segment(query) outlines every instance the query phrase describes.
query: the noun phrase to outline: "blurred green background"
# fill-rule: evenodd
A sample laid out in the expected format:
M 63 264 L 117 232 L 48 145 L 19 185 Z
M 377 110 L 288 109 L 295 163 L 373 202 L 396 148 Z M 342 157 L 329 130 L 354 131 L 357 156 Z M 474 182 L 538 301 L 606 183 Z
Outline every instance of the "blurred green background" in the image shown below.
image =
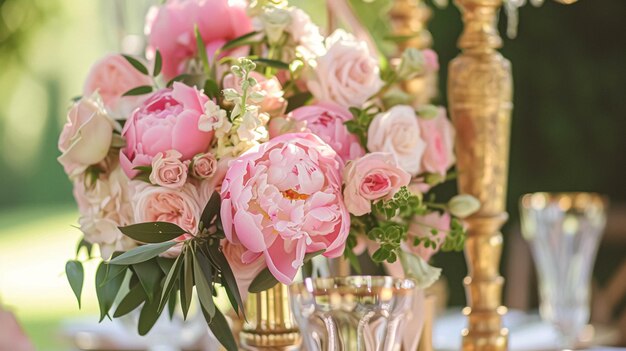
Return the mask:
M 79 311 L 63 275 L 64 261 L 72 256 L 80 232 L 72 227 L 77 217 L 71 194 L 70 184 L 56 160 L 58 154 L 56 143 L 70 99 L 80 93 L 83 81 L 91 64 L 105 53 L 116 50 L 117 25 L 110 15 L 112 1 L 30 0 L 0 0 L 0 301 L 14 310 L 41 350 L 61 349 L 57 333 L 60 321 L 70 316 L 89 315 L 95 311 L 95 295 L 89 279 L 85 285 L 83 310 Z M 517 200 L 521 194 L 534 191 L 594 191 L 608 194 L 614 203 L 626 202 L 626 87 L 626 41 L 622 38 L 626 32 L 626 0 L 581 0 L 574 5 L 566 6 L 547 1 L 541 9 L 528 6 L 521 9 L 518 38 L 512 40 L 504 37 L 503 54 L 512 61 L 515 91 L 512 134 L 509 197 L 510 222 L 504 233 L 517 223 Z M 430 27 L 442 67 L 440 75 L 441 103 L 446 104 L 445 86 L 448 62 L 458 53 L 456 42 L 462 27 L 458 10 L 451 5 L 444 9 L 435 9 Z M 451 284 L 451 303 L 461 305 L 464 300 L 461 282 L 465 269 L 461 253 L 438 257 Z M 352 0 L 359 12 L 378 34 L 387 26 L 383 19 L 390 0 Z M 324 22 L 321 0 L 294 1 L 312 12 L 317 22 Z M 138 32 L 141 28 L 141 16 L 137 14 L 131 26 Z M 501 30 L 504 34 L 506 18 L 501 18 Z M 87 278 L 93 275 L 93 267 L 88 265 Z

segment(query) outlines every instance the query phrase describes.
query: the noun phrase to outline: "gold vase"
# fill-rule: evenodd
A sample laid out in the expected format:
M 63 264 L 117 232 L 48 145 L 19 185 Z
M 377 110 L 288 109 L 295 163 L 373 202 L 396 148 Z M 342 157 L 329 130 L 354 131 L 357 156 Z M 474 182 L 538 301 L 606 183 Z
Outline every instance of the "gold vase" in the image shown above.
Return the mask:
M 294 350 L 298 350 L 301 342 L 300 334 L 292 314 L 288 296 L 288 286 L 279 284 L 274 287 L 261 293 L 254 293 L 249 294 L 245 302 L 245 307 L 247 318 L 240 333 L 240 343 L 242 348 L 246 350 L 275 350 L 279 351 Z

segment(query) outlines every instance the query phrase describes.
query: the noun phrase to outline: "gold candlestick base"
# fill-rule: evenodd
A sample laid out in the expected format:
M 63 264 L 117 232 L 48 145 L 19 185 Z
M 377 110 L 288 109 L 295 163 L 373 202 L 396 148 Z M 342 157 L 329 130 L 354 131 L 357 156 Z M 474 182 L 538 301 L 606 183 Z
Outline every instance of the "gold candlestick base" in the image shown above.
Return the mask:
M 259 293 L 249 295 L 245 303 L 245 307 L 248 320 L 244 325 L 240 334 L 240 342 L 242 347 L 247 350 L 280 351 L 299 350 L 301 339 L 300 334 L 292 315 L 288 297 L 288 286 L 279 284 L 274 287 L 266 291 Z

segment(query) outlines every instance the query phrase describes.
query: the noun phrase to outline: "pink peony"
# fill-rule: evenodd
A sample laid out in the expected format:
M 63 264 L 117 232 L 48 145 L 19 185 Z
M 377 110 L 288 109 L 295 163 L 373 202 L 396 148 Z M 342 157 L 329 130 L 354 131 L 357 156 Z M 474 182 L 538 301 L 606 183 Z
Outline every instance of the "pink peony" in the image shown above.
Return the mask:
M 246 255 L 247 249 L 242 245 L 232 243 L 227 240 L 222 240 L 222 250 L 237 280 L 238 287 L 241 297 L 245 300 L 247 296 L 249 287 L 254 279 L 262 270 L 266 268 L 265 260 L 260 255 L 253 254 L 253 259 L 250 261 Z
M 177 0 L 169 0 L 163 5 L 150 12 L 146 20 L 146 33 L 148 37 L 148 53 L 150 57 L 157 48 L 161 52 L 163 59 L 163 74 L 167 80 L 183 72 L 186 61 L 196 55 L 197 47 L 194 28 L 197 24 L 201 36 L 209 53 L 209 57 L 227 41 L 252 31 L 251 21 L 246 14 L 246 6 L 244 1 L 222 0 L 197 0 L 193 1 Z
M 188 164 L 182 162 L 180 159 L 182 155 L 177 150 L 168 150 L 170 151 L 158 153 L 152 160 L 152 170 L 149 179 L 153 184 L 171 188 L 173 189 L 177 189 L 183 186 L 187 180 Z
M 81 99 L 72 106 L 67 115 L 67 121 L 62 130 L 58 143 L 58 147 L 62 154 L 58 159 L 67 174 L 71 177 L 77 176 L 81 173 L 89 166 L 101 162 L 108 154 L 111 144 L 113 136 L 113 132 L 117 125 L 109 115 L 105 111 L 101 101 L 95 93 L 93 96 Z
M 344 170 L 344 180 L 346 184 L 343 194 L 346 205 L 349 211 L 356 216 L 360 216 L 371 212 L 371 202 L 392 197 L 402 186 L 407 186 L 411 180 L 411 176 L 403 170 L 399 168 L 393 155 L 384 153 L 374 152 L 366 155 L 349 163 Z
M 422 160 L 422 169 L 427 172 L 445 175 L 447 171 L 455 162 L 454 148 L 455 130 L 451 123 L 448 119 L 444 108 L 439 108 L 437 116 L 433 119 L 419 118 L 422 139 L 426 142 L 426 146 Z
M 145 96 L 129 96 L 123 97 L 122 95 L 131 89 L 139 86 L 152 85 L 150 77 L 139 72 L 125 59 L 120 55 L 108 55 L 93 65 L 84 84 L 83 91 L 83 96 L 91 96 L 94 92 L 98 92 L 102 99 L 106 108 L 120 118 L 125 119 L 131 114 L 133 110 L 145 100 Z
M 291 117 L 296 121 L 305 123 L 307 130 L 317 135 L 334 149 L 345 162 L 359 157 L 365 154 L 365 151 L 361 145 L 356 135 L 350 133 L 344 123 L 353 118 L 348 109 L 331 103 L 320 103 L 313 105 L 300 107 L 291 112 Z
M 282 85 L 276 77 L 267 78 L 263 75 L 257 72 L 251 72 L 249 76 L 254 79 L 259 83 L 250 90 L 264 93 L 265 97 L 260 104 L 260 112 L 264 112 L 273 115 L 283 115 L 287 102 L 283 97 Z M 223 89 L 234 89 L 240 93 L 241 93 L 241 83 L 242 79 L 235 77 L 232 73 L 225 75 L 223 82 Z
M 350 218 L 341 195 L 341 170 L 343 163 L 334 150 L 312 133 L 286 134 L 253 148 L 232 162 L 222 185 L 221 194 L 222 198 L 221 217 L 226 237 L 231 243 L 244 245 L 246 261 L 252 261 L 255 257 L 262 256 L 273 275 L 281 282 L 287 284 L 292 282 L 298 270 L 302 265 L 306 253 L 324 250 L 325 257 L 336 257 L 342 254 L 350 226 Z
M 407 245 L 403 245 L 404 248 L 428 262 L 433 255 L 438 252 L 445 239 L 450 227 L 450 215 L 447 213 L 441 214 L 437 212 L 433 212 L 422 216 L 417 216 L 413 218 L 408 230 Z M 415 237 L 421 238 L 428 237 L 436 242 L 437 244 L 436 248 L 426 248 L 421 244 L 417 247 L 412 244 Z M 432 228 L 438 230 L 437 234 L 433 236 L 431 232 Z
M 134 167 L 151 165 L 153 157 L 160 153 L 171 150 L 175 150 L 179 152 L 183 161 L 189 160 L 197 154 L 206 152 L 212 142 L 213 132 L 203 132 L 198 129 L 199 117 L 204 114 L 204 106 L 208 99 L 205 95 L 192 87 L 176 82 L 171 89 L 162 89 L 151 96 L 140 108 L 135 111 L 124 127 L 122 135 L 126 140 L 126 146 L 120 151 L 120 163 L 129 178 L 133 178 L 137 173 Z

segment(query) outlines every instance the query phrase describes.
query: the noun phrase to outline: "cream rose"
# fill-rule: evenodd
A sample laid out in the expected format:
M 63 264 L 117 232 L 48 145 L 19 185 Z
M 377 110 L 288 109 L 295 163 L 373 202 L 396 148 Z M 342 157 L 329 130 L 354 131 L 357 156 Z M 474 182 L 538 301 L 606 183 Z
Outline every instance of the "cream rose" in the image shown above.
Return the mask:
M 98 244 L 103 258 L 108 259 L 114 251 L 126 251 L 137 245 L 133 240 L 122 234 L 118 227 L 133 224 L 133 213 L 130 201 L 130 194 L 128 186 L 129 180 L 118 165 L 109 175 L 103 175 L 91 186 L 86 187 L 87 181 L 81 176 L 74 181 L 74 196 L 78 204 L 80 215 L 79 224 L 86 240 L 91 243 Z
M 379 76 L 379 68 L 376 60 L 370 52 L 365 42 L 356 40 L 353 36 L 341 30 L 337 30 L 326 40 L 327 52 L 316 59 L 312 78 L 307 84 L 308 88 L 316 99 L 323 102 L 334 102 L 344 107 L 360 106 L 371 96 L 380 90 L 383 84 Z
M 421 162 L 426 148 L 426 144 L 422 137 L 417 115 L 411 106 L 399 105 L 393 107 L 387 111 L 376 115 L 369 127 L 367 147 L 372 152 L 386 152 L 395 156 L 400 167 L 410 174 L 414 176 L 418 174 L 422 171 Z
M 77 176 L 85 170 L 88 166 L 99 163 L 107 156 L 113 137 L 113 131 L 117 126 L 115 121 L 106 112 L 98 95 L 94 93 L 93 97 L 83 98 L 73 105 L 67 115 L 67 121 L 63 128 L 58 143 L 58 148 L 63 154 L 57 159 L 63 166 L 66 173 L 71 177 Z
M 152 160 L 152 170 L 149 179 L 153 184 L 174 189 L 178 189 L 184 185 L 187 179 L 188 167 L 188 161 L 184 162 L 181 161 L 182 154 L 175 150 L 170 150 L 164 153 L 158 153 Z

